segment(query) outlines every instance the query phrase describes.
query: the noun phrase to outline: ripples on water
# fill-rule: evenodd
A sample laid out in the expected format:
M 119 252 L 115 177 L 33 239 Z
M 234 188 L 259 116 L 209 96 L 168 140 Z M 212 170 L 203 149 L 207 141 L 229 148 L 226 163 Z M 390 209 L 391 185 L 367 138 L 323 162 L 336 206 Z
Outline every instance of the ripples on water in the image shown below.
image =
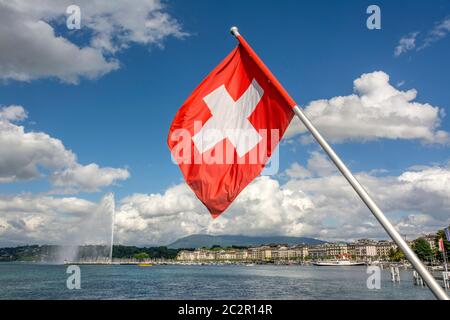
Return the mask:
M 265 265 L 248 267 L 244 266 L 158 266 L 148 267 L 109 265 L 95 266 L 81 266 L 81 290 L 67 290 L 66 285 L 66 266 L 54 265 L 9 263 L 0 263 L 0 299 L 434 299 L 427 288 L 414 286 L 412 279 L 412 271 L 401 271 L 401 284 L 392 284 L 388 270 L 382 271 L 381 290 L 368 290 L 366 284 L 367 276 L 365 267 L 329 267 L 303 266 L 281 266 Z

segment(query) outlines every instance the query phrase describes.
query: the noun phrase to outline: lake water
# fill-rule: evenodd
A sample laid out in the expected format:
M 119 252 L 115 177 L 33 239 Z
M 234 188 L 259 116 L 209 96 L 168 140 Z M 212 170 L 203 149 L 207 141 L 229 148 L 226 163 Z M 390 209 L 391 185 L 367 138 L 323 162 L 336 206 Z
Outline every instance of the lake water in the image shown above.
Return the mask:
M 412 280 L 412 271 L 401 271 L 401 283 L 393 284 L 390 280 L 390 273 L 386 270 L 381 272 L 381 289 L 369 290 L 366 284 L 368 276 L 366 267 L 334 267 L 261 265 L 253 266 L 184 266 L 178 265 L 143 267 L 128 265 L 81 265 L 81 290 L 69 290 L 66 286 L 67 275 L 66 272 L 67 266 L 56 265 L 14 263 L 0 263 L 0 299 L 434 299 L 428 288 L 415 286 Z

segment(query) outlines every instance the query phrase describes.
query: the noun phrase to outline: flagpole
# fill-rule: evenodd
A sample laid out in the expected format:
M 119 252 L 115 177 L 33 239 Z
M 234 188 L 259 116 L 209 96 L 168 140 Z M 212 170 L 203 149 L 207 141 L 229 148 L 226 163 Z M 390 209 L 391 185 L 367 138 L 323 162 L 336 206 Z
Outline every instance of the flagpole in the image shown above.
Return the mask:
M 445 271 L 448 275 L 448 263 L 446 251 L 445 244 L 443 241 L 443 238 L 441 238 L 442 242 L 442 250 L 444 261 Z
M 292 106 L 294 112 L 300 120 L 310 132 L 339 170 L 347 180 L 375 217 L 393 240 L 404 253 L 406 257 L 423 279 L 435 296 L 437 298 L 441 300 L 450 300 L 447 294 L 416 255 L 399 233 L 379 208 L 363 187 L 346 166 L 302 111 L 282 86 L 247 43 L 240 34 L 237 27 L 232 27 L 230 31 L 238 40 L 250 54 L 272 83 L 280 92 L 288 103 Z

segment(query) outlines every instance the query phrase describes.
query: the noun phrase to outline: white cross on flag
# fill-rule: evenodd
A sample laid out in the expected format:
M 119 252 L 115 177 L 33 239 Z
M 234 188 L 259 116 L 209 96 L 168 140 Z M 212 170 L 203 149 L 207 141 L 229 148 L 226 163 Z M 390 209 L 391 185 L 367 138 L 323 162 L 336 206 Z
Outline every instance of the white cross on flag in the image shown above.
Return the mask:
M 264 93 L 263 89 L 259 85 L 254 79 L 249 87 L 237 101 L 234 101 L 223 84 L 203 99 L 210 111 L 212 115 L 198 133 L 194 135 L 193 141 L 198 150 L 202 153 L 210 149 L 225 138 L 229 139 L 233 146 L 234 146 L 239 157 L 242 157 L 261 141 L 261 137 L 258 132 L 247 118 L 252 114 Z M 240 139 L 242 133 L 248 134 L 249 140 L 245 139 Z M 214 135 L 210 134 L 212 130 L 217 130 L 218 134 Z
M 251 181 L 259 175 L 278 144 L 293 116 L 294 101 L 287 95 L 278 82 L 242 37 L 238 36 L 239 45 L 203 80 L 181 107 L 174 119 L 169 132 L 168 142 L 173 158 L 178 164 L 188 184 L 214 217 L 219 216 Z

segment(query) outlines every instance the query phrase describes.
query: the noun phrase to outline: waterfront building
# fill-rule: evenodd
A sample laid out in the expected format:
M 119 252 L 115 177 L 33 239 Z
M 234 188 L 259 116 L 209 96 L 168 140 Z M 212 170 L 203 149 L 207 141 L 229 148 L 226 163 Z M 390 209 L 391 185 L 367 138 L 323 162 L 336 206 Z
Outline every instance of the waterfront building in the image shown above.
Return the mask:
M 429 244 L 432 249 L 435 249 L 437 245 L 436 242 L 436 235 L 432 234 L 426 234 L 428 235 L 424 235 L 423 237 Z
M 377 241 L 366 239 L 362 239 L 351 243 L 344 243 L 340 242 L 306 246 L 302 245 L 289 246 L 287 245 L 277 245 L 253 247 L 240 249 L 232 248 L 195 249 L 191 251 L 187 250 L 183 250 L 179 252 L 176 258 L 179 261 L 195 261 L 199 262 L 220 261 L 267 261 L 279 261 L 302 260 L 308 257 L 313 260 L 338 259 L 351 257 L 358 260 L 388 259 L 392 249 L 396 250 L 396 246 L 393 242 L 387 241 Z M 429 234 L 429 239 L 434 241 Z
M 260 247 L 260 251 L 259 256 L 260 256 L 260 260 L 272 260 L 272 248 L 269 246 L 262 246 L 264 247 Z
M 222 250 L 217 253 L 216 254 L 216 258 L 217 260 L 228 261 L 233 261 L 237 259 L 237 251 L 235 250 Z
M 216 254 L 213 252 L 207 249 L 197 249 L 193 251 L 184 250 L 179 252 L 176 258 L 177 260 L 184 261 L 211 261 L 216 259 Z
M 391 249 L 394 250 L 398 247 L 392 242 L 384 240 L 381 241 L 378 241 L 376 244 L 376 256 L 380 258 L 388 258 L 391 252 Z
M 243 249 L 241 250 L 237 250 L 236 253 L 236 260 L 245 260 L 249 259 L 248 257 L 248 253 L 247 249 Z
M 271 260 L 272 258 L 272 248 L 269 246 L 261 246 L 259 247 L 253 247 L 248 249 L 248 253 L 247 254 L 249 259 L 254 260 L 262 261 L 267 260 Z
M 323 245 L 318 245 L 316 246 L 312 246 L 308 247 L 308 254 L 311 259 L 316 260 L 321 259 L 325 259 L 326 257 L 327 252 L 326 251 L 326 247 Z
M 176 260 L 181 261 L 195 261 L 195 255 L 193 251 L 191 251 L 183 250 L 179 252 L 176 258 Z
M 349 248 L 350 246 L 349 254 L 359 260 L 363 259 L 370 258 L 370 259 L 377 256 L 377 252 L 376 241 L 371 240 L 367 239 L 361 239 L 359 240 L 358 240 L 354 243 L 350 244 Z
M 198 249 L 193 252 L 197 255 L 196 261 L 197 260 L 202 261 L 215 260 L 216 257 L 214 252 L 209 251 L 211 250 L 205 249 Z
M 252 260 L 260 260 L 261 257 L 260 248 L 256 247 L 250 247 L 252 248 L 248 248 L 248 258 Z
M 293 249 L 297 258 L 303 260 L 307 257 L 309 253 L 308 251 L 308 247 L 306 246 L 294 246 Z
M 272 247 L 271 254 L 273 259 L 276 260 L 288 260 L 289 258 L 289 251 L 287 246 L 278 246 L 273 248 Z
M 271 248 L 271 256 L 271 260 L 302 260 L 308 255 L 308 251 L 306 247 L 304 246 L 294 246 L 290 247 L 286 245 L 278 245 L 280 246 L 275 246 Z M 266 260 L 270 260 L 270 259 L 266 259 Z
M 327 243 L 326 245 L 325 243 L 326 256 L 335 258 L 342 257 L 348 255 L 348 245 L 345 243 Z

